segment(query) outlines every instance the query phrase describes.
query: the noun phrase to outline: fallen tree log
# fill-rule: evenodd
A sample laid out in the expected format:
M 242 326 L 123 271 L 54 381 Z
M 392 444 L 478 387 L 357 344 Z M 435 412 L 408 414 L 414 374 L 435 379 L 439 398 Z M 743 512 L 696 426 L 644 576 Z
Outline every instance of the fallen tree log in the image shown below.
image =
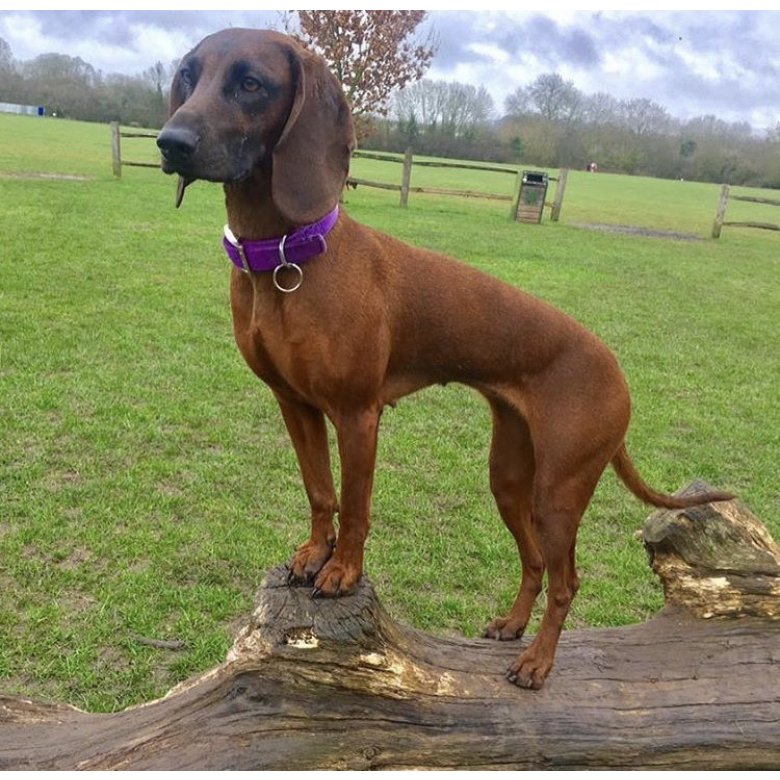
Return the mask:
M 725 502 L 702 509 L 657 513 L 646 522 L 644 536 L 653 565 L 663 579 L 669 604 L 658 617 L 635 627 L 564 632 L 554 670 L 541 692 L 522 691 L 502 677 L 519 644 L 435 637 L 395 623 L 386 615 L 366 577 L 354 595 L 336 600 L 311 600 L 309 588 L 287 586 L 284 567 L 270 571 L 261 589 L 253 617 L 221 666 L 172 690 L 164 699 L 114 714 L 95 715 L 68 707 L 0 697 L 0 769 L 453 769 L 639 769 L 776 769 L 780 764 L 780 624 L 778 617 L 780 552 L 762 527 L 739 502 Z M 727 614 L 743 617 L 703 619 L 701 607 L 715 616 L 725 587 L 711 584 L 720 578 L 735 590 L 749 579 L 742 605 L 729 589 Z M 665 580 L 688 579 L 688 587 L 679 589 Z

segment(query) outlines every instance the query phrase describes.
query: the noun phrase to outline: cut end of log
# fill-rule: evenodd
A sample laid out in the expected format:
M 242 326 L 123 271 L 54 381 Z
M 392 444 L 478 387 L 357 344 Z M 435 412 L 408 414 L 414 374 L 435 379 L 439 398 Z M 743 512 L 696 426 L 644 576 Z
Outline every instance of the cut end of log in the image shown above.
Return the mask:
M 363 576 L 353 593 L 336 599 L 313 599 L 311 585 L 291 585 L 287 583 L 288 569 L 282 565 L 271 569 L 264 579 L 256 598 L 255 608 L 248 625 L 240 632 L 228 657 L 228 661 L 251 652 L 259 657 L 286 647 L 293 649 L 314 649 L 324 643 L 337 643 L 342 646 L 353 645 L 370 649 L 386 645 L 394 632 L 393 625 L 380 605 L 370 580 Z
M 662 581 L 667 605 L 684 607 L 701 618 L 750 616 L 780 618 L 780 549 L 758 518 L 738 499 L 705 504 L 685 509 L 657 511 L 646 520 L 642 533 L 652 568 Z M 706 483 L 697 479 L 677 494 L 690 495 L 713 489 Z
M 250 670 L 272 663 L 280 674 L 299 684 L 304 677 L 311 683 L 332 685 L 336 688 L 369 691 L 374 695 L 392 699 L 405 699 L 421 695 L 450 695 L 453 688 L 452 682 L 457 676 L 460 691 L 468 687 L 460 678 L 466 677 L 465 670 L 443 675 L 438 665 L 435 639 L 412 628 L 394 622 L 382 607 L 369 578 L 363 575 L 353 593 L 336 599 L 312 599 L 312 586 L 288 585 L 286 566 L 278 566 L 268 572 L 257 595 L 254 611 L 248 625 L 240 632 L 228 654 L 226 666 L 239 670 Z M 502 663 L 481 683 L 494 693 L 507 686 L 502 677 L 506 663 Z

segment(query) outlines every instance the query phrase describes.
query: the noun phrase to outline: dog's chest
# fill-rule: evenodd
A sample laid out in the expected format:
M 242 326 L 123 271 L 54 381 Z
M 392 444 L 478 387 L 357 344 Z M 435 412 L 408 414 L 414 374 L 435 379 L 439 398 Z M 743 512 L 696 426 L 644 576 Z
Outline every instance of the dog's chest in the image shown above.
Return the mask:
M 261 300 L 255 305 L 249 305 L 234 296 L 232 303 L 234 331 L 236 342 L 243 357 L 254 373 L 274 390 L 296 396 L 302 400 L 310 400 L 315 386 L 322 384 L 322 375 L 328 363 L 327 358 L 330 347 L 324 334 L 318 330 L 310 313 L 294 311 L 296 307 L 286 307 L 270 305 L 263 306 Z

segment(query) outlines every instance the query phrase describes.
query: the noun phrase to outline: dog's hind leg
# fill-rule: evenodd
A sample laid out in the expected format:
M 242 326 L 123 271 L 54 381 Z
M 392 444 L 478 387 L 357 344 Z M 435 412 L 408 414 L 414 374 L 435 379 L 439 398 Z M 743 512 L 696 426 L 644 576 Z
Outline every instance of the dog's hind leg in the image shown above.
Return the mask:
M 521 637 L 529 620 L 534 603 L 542 587 L 544 568 L 542 556 L 531 525 L 531 508 L 532 488 L 535 468 L 532 443 L 527 423 L 515 409 L 501 401 L 492 400 L 493 432 L 490 455 L 490 485 L 501 517 L 517 543 L 522 569 L 519 591 L 509 613 L 490 622 L 485 631 L 485 637 L 502 640 L 512 640 Z
M 530 646 L 512 663 L 507 674 L 509 680 L 521 687 L 537 689 L 541 688 L 552 667 L 558 640 L 572 601 L 579 587 L 579 580 L 575 566 L 575 545 L 579 523 L 608 460 L 594 452 L 589 460 L 580 460 L 574 466 L 573 459 L 561 458 L 557 463 L 556 473 L 551 474 L 544 463 L 537 461 L 531 516 L 531 523 L 545 566 L 548 581 L 546 609 L 538 632 Z

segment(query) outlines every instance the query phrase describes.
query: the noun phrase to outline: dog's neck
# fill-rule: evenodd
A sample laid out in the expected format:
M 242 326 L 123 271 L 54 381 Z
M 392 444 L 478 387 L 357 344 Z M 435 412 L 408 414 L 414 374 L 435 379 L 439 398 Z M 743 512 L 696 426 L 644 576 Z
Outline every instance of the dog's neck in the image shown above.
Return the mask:
M 224 184 L 228 225 L 235 235 L 247 240 L 260 240 L 284 235 L 290 232 L 297 226 L 284 217 L 274 203 L 271 192 L 270 177 L 257 177 L 253 176 L 243 181 Z

